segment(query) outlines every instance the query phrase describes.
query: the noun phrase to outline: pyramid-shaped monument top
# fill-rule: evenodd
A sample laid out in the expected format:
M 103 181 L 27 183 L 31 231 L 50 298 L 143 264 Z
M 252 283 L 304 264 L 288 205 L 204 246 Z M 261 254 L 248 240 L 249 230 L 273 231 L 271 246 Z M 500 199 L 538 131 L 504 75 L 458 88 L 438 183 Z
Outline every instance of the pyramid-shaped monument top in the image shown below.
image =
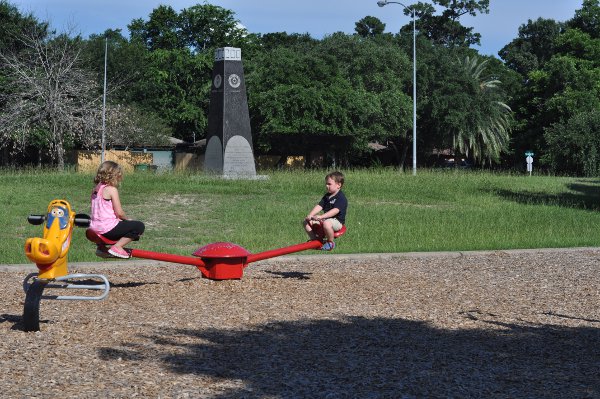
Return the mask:
M 226 47 L 222 48 L 215 49 L 215 61 L 225 61 L 223 60 L 232 61 L 241 61 L 241 49 L 232 47 Z

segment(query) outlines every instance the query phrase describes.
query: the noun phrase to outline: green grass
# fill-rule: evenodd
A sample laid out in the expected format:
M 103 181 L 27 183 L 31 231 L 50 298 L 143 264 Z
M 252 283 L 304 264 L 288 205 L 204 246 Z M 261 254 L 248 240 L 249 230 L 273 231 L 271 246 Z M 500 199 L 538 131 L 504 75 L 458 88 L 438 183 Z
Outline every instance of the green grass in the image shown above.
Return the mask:
M 345 191 L 349 201 L 347 220 L 348 233 L 339 240 L 335 253 L 439 251 L 592 246 L 600 246 L 600 180 L 576 178 L 498 174 L 478 172 L 420 170 L 417 176 L 386 169 L 346 171 Z M 249 181 L 222 180 L 194 174 L 155 174 L 139 173 L 127 175 L 120 191 L 124 208 L 130 217 L 144 221 L 147 227 L 146 234 L 135 247 L 149 250 L 189 255 L 199 247 L 215 241 L 235 242 L 253 253 L 303 242 L 306 238 L 300 222 L 324 192 L 324 171 L 302 172 L 265 172 L 270 179 Z M 3 210 L 0 216 L 3 228 L 0 232 L 0 263 L 28 263 L 22 248 L 26 237 L 41 236 L 42 227 L 27 225 L 26 216 L 32 213 L 45 213 L 47 205 L 54 198 L 67 199 L 77 213 L 88 213 L 93 175 L 29 170 L 25 171 L 0 171 L 0 200 Z M 95 261 L 94 246 L 84 239 L 83 229 L 76 227 L 69 257 L 70 261 Z

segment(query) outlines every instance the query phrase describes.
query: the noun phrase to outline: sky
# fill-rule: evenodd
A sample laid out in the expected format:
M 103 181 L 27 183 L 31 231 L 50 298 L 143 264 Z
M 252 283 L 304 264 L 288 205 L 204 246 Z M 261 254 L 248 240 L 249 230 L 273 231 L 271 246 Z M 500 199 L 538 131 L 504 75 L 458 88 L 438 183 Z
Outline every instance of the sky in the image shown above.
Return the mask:
M 239 21 L 252 33 L 286 32 L 291 33 L 308 33 L 313 37 L 319 39 L 325 35 L 340 31 L 350 34 L 354 32 L 355 22 L 368 15 L 376 17 L 386 24 L 386 32 L 398 32 L 400 27 L 410 22 L 410 16 L 404 16 L 402 5 L 393 4 L 378 8 L 376 0 L 209 0 L 211 4 L 232 10 Z M 198 4 L 205 4 L 203 0 L 19 0 L 8 0 L 23 13 L 33 13 L 38 19 L 50 21 L 53 27 L 59 31 L 63 31 L 72 26 L 85 37 L 102 33 L 107 29 L 122 29 L 123 34 L 128 35 L 127 25 L 134 19 L 139 18 L 147 19 L 152 10 L 161 4 L 167 4 L 177 11 Z M 565 21 L 572 18 L 576 10 L 581 8 L 582 0 L 490 0 L 490 12 L 475 17 L 463 16 L 460 21 L 464 26 L 474 27 L 474 31 L 481 34 L 481 46 L 475 47 L 481 54 L 497 56 L 498 51 L 517 36 L 519 26 L 540 17 L 560 21 Z M 414 2 L 407 0 L 401 2 L 409 7 Z

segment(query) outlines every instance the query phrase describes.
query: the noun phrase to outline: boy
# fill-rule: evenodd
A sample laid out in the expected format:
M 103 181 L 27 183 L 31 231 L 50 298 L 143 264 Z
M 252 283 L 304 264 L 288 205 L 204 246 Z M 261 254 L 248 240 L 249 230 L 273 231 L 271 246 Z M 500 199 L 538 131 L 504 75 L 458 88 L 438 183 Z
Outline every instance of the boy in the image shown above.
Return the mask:
M 311 240 L 317 239 L 312 227 L 312 225 L 321 223 L 322 225 L 326 240 L 321 249 L 329 252 L 335 248 L 334 237 L 334 232 L 340 230 L 344 224 L 347 207 L 347 200 L 341 189 L 344 183 L 344 175 L 340 172 L 336 171 L 328 174 L 325 178 L 327 192 L 320 201 L 311 211 L 305 219 L 303 223 L 306 232 Z M 322 210 L 323 214 L 319 214 Z

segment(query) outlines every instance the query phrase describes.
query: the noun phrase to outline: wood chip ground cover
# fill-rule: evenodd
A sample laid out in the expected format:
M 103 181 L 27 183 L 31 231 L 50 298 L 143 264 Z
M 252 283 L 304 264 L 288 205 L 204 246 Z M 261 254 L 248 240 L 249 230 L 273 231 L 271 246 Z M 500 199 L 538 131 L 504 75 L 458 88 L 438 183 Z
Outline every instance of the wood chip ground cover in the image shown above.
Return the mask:
M 23 293 L 21 283 L 27 271 L 0 268 L 0 290 L 3 306 L 0 316 L 0 363 L 2 396 L 9 398 L 126 398 L 135 397 L 170 398 L 403 398 L 533 397 L 600 398 L 600 250 L 575 251 L 503 252 L 450 257 L 397 257 L 338 260 L 327 256 L 302 260 L 281 258 L 248 266 L 242 280 L 217 282 L 203 279 L 193 266 L 140 263 L 73 267 L 71 272 L 104 273 L 113 284 L 108 299 L 98 302 L 43 301 L 41 307 L 41 332 L 22 332 Z

